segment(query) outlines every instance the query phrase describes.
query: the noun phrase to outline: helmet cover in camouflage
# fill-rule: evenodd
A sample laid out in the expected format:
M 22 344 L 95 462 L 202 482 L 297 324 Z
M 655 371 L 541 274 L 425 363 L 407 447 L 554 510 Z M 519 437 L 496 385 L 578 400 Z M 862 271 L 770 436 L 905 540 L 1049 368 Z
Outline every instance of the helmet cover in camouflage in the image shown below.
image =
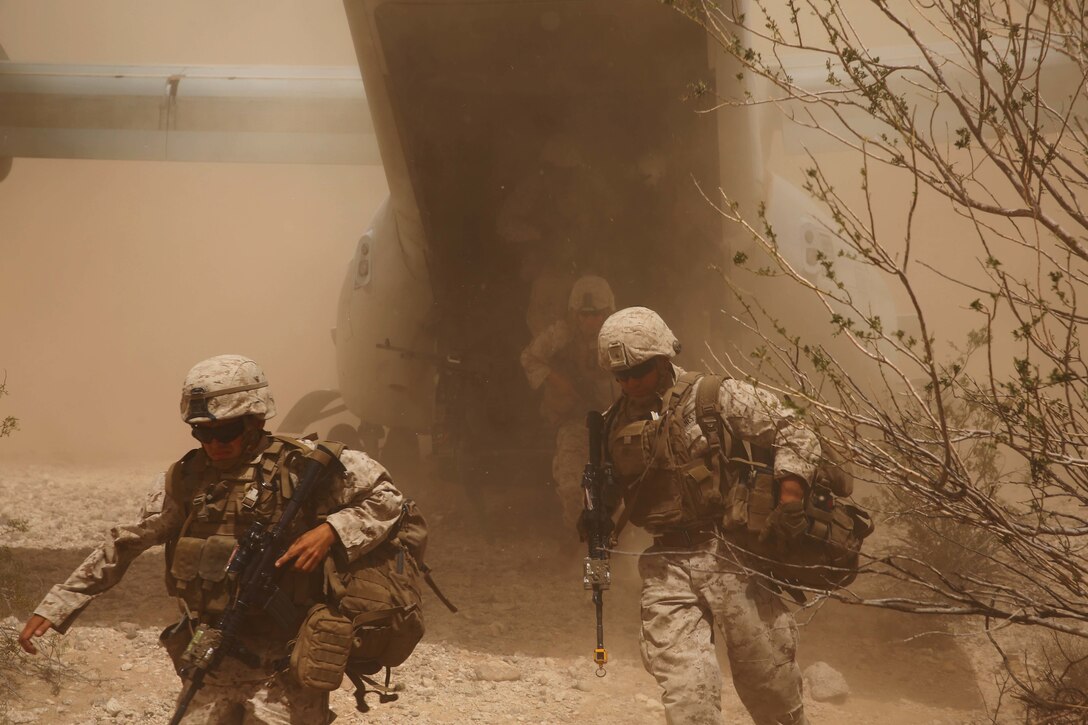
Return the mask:
M 681 345 L 671 330 L 657 313 L 645 307 L 629 307 L 616 312 L 605 320 L 598 335 L 598 359 L 600 367 L 609 371 L 625 370 L 638 365 L 657 356 L 671 358 L 680 352 Z
M 247 415 L 254 415 L 262 419 L 272 418 L 276 413 L 275 403 L 268 387 L 268 381 L 261 367 L 253 360 L 243 356 L 230 354 L 216 356 L 197 363 L 189 372 L 183 385 L 180 409 L 183 420 L 188 423 L 196 423 L 235 418 Z
M 615 300 L 613 292 L 609 284 L 603 277 L 587 275 L 576 280 L 569 295 L 568 310 L 576 312 L 587 311 L 585 312 L 610 311 L 615 310 Z

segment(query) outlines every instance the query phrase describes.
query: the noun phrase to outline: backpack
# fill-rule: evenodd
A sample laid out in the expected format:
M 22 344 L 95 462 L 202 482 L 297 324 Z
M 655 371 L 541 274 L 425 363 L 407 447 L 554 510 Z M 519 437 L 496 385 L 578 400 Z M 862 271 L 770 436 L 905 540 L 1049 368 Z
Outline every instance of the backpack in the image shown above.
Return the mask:
M 853 481 L 844 463 L 825 453 L 804 497 L 805 530 L 792 541 L 785 543 L 773 537 L 767 527 L 768 518 L 776 506 L 778 493 L 773 474 L 774 450 L 730 437 L 718 406 L 718 392 L 723 378 L 706 374 L 695 385 L 695 405 L 697 422 L 711 449 L 711 454 L 720 457 L 722 474 L 728 481 L 723 487 L 725 506 L 722 524 L 728 538 L 743 549 L 752 568 L 783 584 L 828 591 L 847 586 L 856 579 L 862 542 L 875 530 L 871 516 L 857 505 L 844 501 L 852 493 Z M 796 598 L 804 599 L 796 588 L 790 593 Z
M 427 535 L 425 522 L 414 502 L 408 499 L 403 505 L 400 519 L 384 541 L 371 551 L 348 564 L 340 553 L 330 554 L 325 563 L 326 601 L 311 608 L 291 652 L 291 670 L 302 685 L 321 690 L 333 690 L 339 687 L 345 674 L 355 683 L 357 707 L 362 713 L 369 710 L 365 697 L 368 684 L 379 693 L 381 703 L 397 699 L 390 686 L 391 668 L 403 664 L 425 633 L 422 607 L 421 586 L 425 581 L 452 612 L 458 611 L 439 591 L 423 561 Z M 386 669 L 384 686 L 370 678 L 382 669 Z

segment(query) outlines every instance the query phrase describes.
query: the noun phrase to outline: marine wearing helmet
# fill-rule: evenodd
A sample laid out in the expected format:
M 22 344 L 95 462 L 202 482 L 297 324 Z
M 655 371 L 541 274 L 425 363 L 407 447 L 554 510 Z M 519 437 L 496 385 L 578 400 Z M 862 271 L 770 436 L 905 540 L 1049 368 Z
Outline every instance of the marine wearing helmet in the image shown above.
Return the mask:
M 263 435 L 264 421 L 276 415 L 276 406 L 263 370 L 254 360 L 240 355 L 226 354 L 206 359 L 193 366 L 187 374 L 182 387 L 180 410 L 182 419 L 191 426 L 193 435 L 201 444 L 212 465 L 218 468 L 230 467 L 256 448 Z
M 276 416 L 276 407 L 265 374 L 257 362 L 241 355 L 225 354 L 206 359 L 194 365 L 187 375 L 182 387 L 181 414 L 184 422 L 194 424 L 235 418 L 247 415 L 253 415 L 264 421 Z
M 64 583 L 53 586 L 25 625 L 19 642 L 28 653 L 37 651 L 32 640 L 52 628 L 64 633 L 91 600 L 116 585 L 139 553 L 158 544 L 166 544 L 167 590 L 177 598 L 183 618 L 163 634 L 162 642 L 177 665 L 197 625 L 214 625 L 237 595 L 238 581 L 224 573 L 241 537 L 255 525 L 270 526 L 279 521 L 293 493 L 303 461 L 314 446 L 313 442 L 273 435 L 264 430 L 264 423 L 277 412 L 265 373 L 255 361 L 242 355 L 217 355 L 193 365 L 182 384 L 180 415 L 200 444 L 157 477 L 136 522 L 110 528 L 106 542 L 94 550 Z M 291 544 L 275 563 L 281 570 L 276 587 L 297 612 L 305 613 L 323 598 L 322 564 L 334 546 L 338 561 L 354 562 L 383 542 L 399 523 L 407 503 L 383 467 L 361 452 L 346 449 L 338 456 L 344 472 L 331 474 L 286 529 Z M 256 709 L 265 720 L 280 722 L 326 722 L 329 716 L 327 692 L 303 685 L 277 663 L 287 656 L 296 633 L 278 625 L 263 610 L 248 613 L 240 634 L 241 648 L 252 657 L 228 657 L 196 693 L 182 722 L 233 722 L 233 713 Z
M 581 476 L 588 452 L 584 431 L 585 411 L 602 409 L 609 405 L 615 392 L 610 375 L 596 365 L 597 334 L 603 321 L 615 310 L 615 297 L 607 280 L 597 275 L 585 275 L 575 281 L 568 296 L 567 316 L 553 323 L 534 338 L 521 354 L 520 360 L 528 382 L 533 389 L 542 389 L 541 416 L 554 428 L 555 448 L 552 464 L 552 476 L 566 522 L 572 526 L 576 523 L 582 507 Z
M 795 660 L 796 628 L 781 602 L 767 590 L 746 580 L 731 562 L 736 556 L 728 541 L 728 518 L 733 510 L 755 511 L 742 496 L 720 460 L 731 455 L 733 442 L 772 450 L 779 509 L 798 506 L 819 459 L 819 443 L 772 394 L 746 383 L 686 371 L 672 363 L 682 346 L 660 315 L 644 306 L 621 309 L 603 321 L 598 337 L 598 365 L 614 377 L 623 392 L 605 414 L 604 457 L 611 462 L 616 487 L 604 499 L 624 503 L 623 519 L 650 532 L 655 541 L 640 561 L 642 661 L 661 686 L 668 722 L 721 723 L 721 675 L 715 654 L 713 628 L 720 630 L 728 647 L 734 686 L 756 723 L 806 723 L 801 698 L 801 676 Z

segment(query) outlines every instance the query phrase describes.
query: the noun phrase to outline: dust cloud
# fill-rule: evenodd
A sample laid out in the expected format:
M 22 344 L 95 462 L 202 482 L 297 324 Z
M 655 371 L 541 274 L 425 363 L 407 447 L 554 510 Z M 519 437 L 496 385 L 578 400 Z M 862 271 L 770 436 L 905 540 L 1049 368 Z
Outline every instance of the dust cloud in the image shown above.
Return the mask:
M 19 417 L 20 431 L 0 443 L 0 458 L 63 461 L 92 460 L 170 460 L 192 443 L 176 415 L 180 384 L 193 362 L 210 355 L 236 351 L 264 364 L 283 412 L 308 389 L 336 386 L 331 330 L 335 322 L 337 295 L 356 242 L 387 192 L 380 167 L 216 164 L 16 159 L 0 190 L 0 360 L 10 395 L 0 400 L 0 414 Z M 341 2 L 239 2 L 228 5 L 202 0 L 181 6 L 166 1 L 86 3 L 62 0 L 29 3 L 0 0 L 0 46 L 12 61 L 81 64 L 315 65 L 354 66 L 355 60 Z
M 332 340 L 337 295 L 356 241 L 386 191 L 379 167 L 248 166 L 18 159 L 0 190 L 0 285 L 2 289 L 0 367 L 6 370 L 10 395 L 1 402 L 3 412 L 20 418 L 20 431 L 3 443 L 4 455 L 47 459 L 142 460 L 174 456 L 189 445 L 187 430 L 176 416 L 181 381 L 194 361 L 230 351 L 252 356 L 264 365 L 283 412 L 309 388 L 336 386 Z
M 0 442 L 0 458 L 35 463 L 110 463 L 85 477 L 27 467 L 9 475 L 13 491 L 48 484 L 71 503 L 81 494 L 109 499 L 102 513 L 114 520 L 120 501 L 143 485 L 111 468 L 123 462 L 171 461 L 193 443 L 177 416 L 179 386 L 189 365 L 212 354 L 243 353 L 263 363 L 283 414 L 307 390 L 337 386 L 332 337 L 338 295 L 357 240 L 388 191 L 383 170 L 378 167 L 249 165 L 17 159 L 0 192 L 0 363 L 12 395 L 0 400 L 0 414 L 20 417 L 21 431 Z M 693 134 L 717 134 L 710 115 L 696 122 L 675 88 L 657 79 L 652 90 L 674 107 L 658 129 L 641 122 L 657 103 L 584 88 L 555 104 L 509 78 L 520 97 L 489 118 L 488 91 L 464 99 L 441 87 L 441 59 L 401 51 L 389 55 L 390 66 L 432 93 L 399 103 L 422 103 L 402 130 L 438 153 L 439 166 L 415 181 L 430 206 L 439 259 L 471 281 L 438 288 L 468 302 L 443 313 L 466 313 L 444 329 L 452 338 L 478 334 L 507 365 L 506 385 L 487 388 L 486 411 L 511 408 L 509 392 L 528 395 L 516 356 L 528 337 L 525 304 L 510 305 L 503 292 L 527 298 L 533 277 L 552 264 L 561 274 L 598 272 L 612 279 L 620 305 L 657 306 L 688 346 L 681 364 L 700 367 L 702 340 L 719 329 L 719 279 L 706 271 L 707 261 L 720 262 L 719 222 L 691 185 L 692 166 L 701 165 L 708 188 L 717 185 L 720 161 L 688 143 Z M 563 686 L 589 638 L 571 627 L 570 613 L 585 604 L 574 558 L 555 560 L 559 513 L 551 491 L 540 485 L 549 468 L 548 440 L 507 440 L 511 451 L 536 453 L 542 477 L 517 491 L 513 458 L 492 466 L 498 486 L 459 489 L 426 474 L 398 480 L 421 481 L 420 500 L 443 542 L 434 555 L 467 614 L 452 622 L 437 618 L 432 634 L 476 652 L 523 652 L 559 660 Z M 74 0 L 0 1 L 0 43 L 14 60 L 70 63 L 355 64 L 340 2 L 167 3 L 115 0 L 90 6 Z M 861 689 L 882 694 L 867 712 L 882 713 L 885 698 L 938 691 L 943 670 L 922 681 L 910 666 L 915 657 L 847 653 L 858 615 L 809 629 L 806 656 L 840 662 Z M 614 595 L 621 662 L 630 668 L 631 691 L 653 688 L 637 664 L 637 580 L 630 557 Z M 907 634 L 875 614 L 865 622 L 871 636 L 906 641 Z M 536 150 L 521 146 L 522 133 L 566 124 Z M 689 59 L 706 65 L 706 53 L 681 30 L 675 38 Z M 740 155 L 726 167 L 736 184 L 748 181 Z M 418 27 L 390 13 L 388 31 L 395 34 Z M 60 578 L 79 560 L 69 553 L 50 570 Z M 661 62 L 649 57 L 638 78 L 625 80 L 636 86 Z M 599 135 L 580 147 L 567 142 L 589 128 Z M 541 73 L 572 59 L 539 57 Z M 553 259 L 540 259 L 541 240 L 555 240 Z M 860 721 L 848 711 L 831 711 L 826 721 Z M 938 707 L 975 708 L 975 701 L 941 700 Z M 520 400 L 522 418 L 536 414 L 532 401 Z M 658 148 L 642 148 L 653 134 L 668 139 Z M 495 427 L 518 431 L 517 421 L 499 418 Z M 25 496 L 18 513 L 38 505 L 37 496 Z M 746 140 L 737 133 L 729 147 L 741 150 Z M 540 591 L 563 592 L 560 600 L 539 597 Z M 429 32 L 448 33 L 449 25 L 436 22 Z M 626 180 L 602 189 L 602 177 Z M 509 51 L 519 51 L 517 36 L 510 34 Z M 955 659 L 966 681 L 971 667 Z M 145 579 L 158 587 L 156 567 Z M 623 703 L 606 709 L 625 716 Z M 532 691 L 516 701 L 542 698 Z

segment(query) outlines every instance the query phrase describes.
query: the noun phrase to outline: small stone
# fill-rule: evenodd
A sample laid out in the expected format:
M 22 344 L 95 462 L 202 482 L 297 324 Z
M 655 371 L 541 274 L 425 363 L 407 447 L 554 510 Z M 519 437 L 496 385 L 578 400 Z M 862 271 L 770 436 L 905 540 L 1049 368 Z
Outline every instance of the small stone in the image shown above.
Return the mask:
M 648 711 L 657 714 L 662 714 L 664 711 L 664 707 L 659 699 L 649 697 L 649 696 L 639 693 L 633 698 Z
M 498 682 L 507 681 L 514 681 L 522 679 L 522 674 L 519 669 L 505 663 L 483 663 L 473 667 L 473 676 L 475 680 L 480 681 Z
M 803 674 L 806 688 L 816 702 L 831 702 L 840 703 L 846 700 L 850 693 L 850 689 L 843 675 L 825 662 L 816 662 L 805 669 Z
M 105 705 L 105 711 L 112 716 L 118 716 L 124 709 L 119 701 L 115 698 L 110 698 Z
M 133 664 L 130 662 L 124 662 L 120 667 L 121 671 L 128 671 L 133 669 Z
M 592 681 L 586 678 L 575 681 L 574 688 L 583 692 L 592 692 Z
M 129 639 L 135 639 L 139 633 L 139 625 L 129 622 L 122 622 L 118 624 L 117 629 L 125 635 Z

